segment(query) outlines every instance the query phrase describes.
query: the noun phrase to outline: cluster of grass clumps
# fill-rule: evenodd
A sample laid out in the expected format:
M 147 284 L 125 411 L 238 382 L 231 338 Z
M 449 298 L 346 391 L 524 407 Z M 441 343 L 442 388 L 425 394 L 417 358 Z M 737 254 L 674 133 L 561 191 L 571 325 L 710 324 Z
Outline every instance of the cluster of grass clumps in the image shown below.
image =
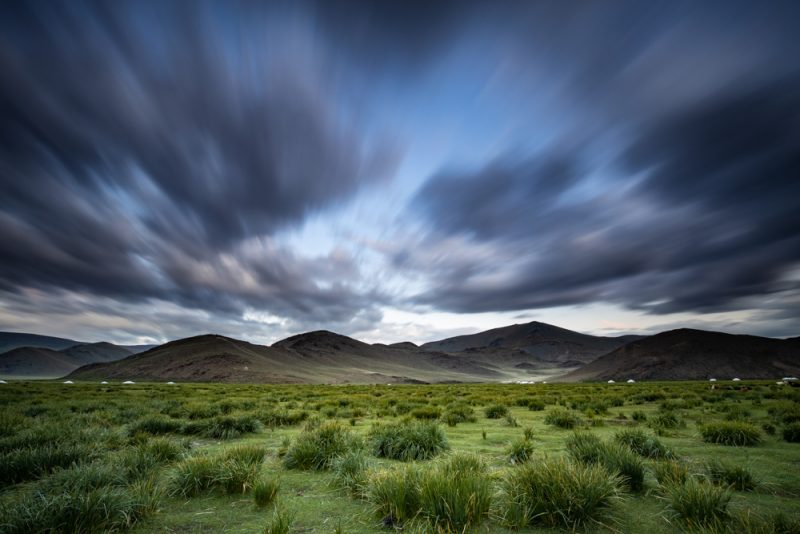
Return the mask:
M 574 411 L 556 408 L 548 412 L 545 418 L 545 423 L 559 428 L 568 429 L 572 429 L 581 424 L 581 419 Z
M 477 421 L 474 410 L 472 407 L 465 403 L 461 402 L 455 402 L 447 405 L 446 410 L 441 419 L 449 426 L 455 426 L 460 423 L 473 423 Z
M 366 483 L 365 496 L 385 525 L 399 528 L 415 520 L 424 531 L 453 532 L 462 532 L 488 518 L 492 497 L 492 489 L 485 462 L 477 455 L 466 453 L 457 453 L 443 459 L 424 471 L 414 464 L 371 472 Z
M 717 484 L 730 487 L 732 489 L 739 491 L 751 491 L 755 489 L 758 484 L 753 473 L 744 465 L 730 463 L 715 459 L 708 462 L 706 466 L 706 470 L 711 481 Z
M 317 490 L 328 481 L 341 488 L 334 500 L 346 494 L 364 501 L 349 504 L 353 508 L 373 506 L 385 523 L 412 532 L 502 531 L 501 525 L 597 530 L 622 528 L 613 519 L 623 491 L 641 489 L 645 465 L 659 482 L 652 495 L 663 500 L 668 518 L 679 529 L 706 528 L 740 533 L 798 532 L 797 519 L 766 515 L 772 505 L 789 511 L 797 477 L 791 472 L 780 472 L 780 465 L 791 461 L 795 442 L 800 441 L 800 390 L 772 383 L 720 384 L 712 391 L 706 383 L 682 382 L 638 385 L 552 384 L 538 386 L 503 384 L 387 386 L 369 385 L 320 386 L 187 384 L 181 387 L 142 384 L 132 387 L 91 384 L 4 384 L 0 391 L 0 532 L 119 531 L 131 526 L 160 506 L 176 507 L 178 499 L 162 499 L 161 494 L 210 496 L 236 505 L 224 514 L 242 514 L 242 524 L 260 514 L 269 532 L 288 532 L 291 523 L 278 493 L 294 494 L 299 485 Z M 758 456 L 774 457 L 772 462 L 735 465 L 742 453 L 699 441 L 711 420 L 729 425 L 750 424 L 768 437 Z M 275 430 L 264 436 L 284 466 L 331 470 L 330 474 L 279 475 L 266 471 L 263 448 L 216 452 L 219 444 L 196 438 L 234 439 L 265 428 Z M 570 449 L 562 460 L 539 460 L 533 454 L 539 443 L 551 449 L 561 428 L 586 429 L 602 424 L 618 427 L 598 434 L 614 438 L 568 437 Z M 445 431 L 457 440 L 454 448 L 481 448 L 482 457 L 495 468 L 488 472 L 479 455 L 446 454 Z M 303 509 L 303 529 L 336 531 L 337 517 L 322 524 Z M 651 508 L 651 497 L 635 497 L 625 512 L 625 519 Z M 447 426 L 476 422 L 487 406 L 495 418 L 480 426 L 450 431 Z M 512 485 L 508 480 L 532 469 L 543 483 Z M 677 458 L 668 448 L 695 449 L 695 460 Z M 689 423 L 698 436 L 679 430 L 670 440 L 660 437 Z M 736 431 L 713 438 L 739 444 Z M 383 458 L 427 461 L 402 464 L 373 458 L 373 453 Z M 652 517 L 634 520 L 643 529 L 654 527 Z M 304 431 L 285 429 L 306 422 Z M 370 418 L 366 425 L 356 424 L 363 415 Z M 725 502 L 726 493 L 735 495 L 730 506 Z M 548 471 L 541 463 L 563 466 Z M 202 449 L 191 453 L 190 442 Z M 616 407 L 629 406 L 623 415 Z
M 237 416 L 229 415 L 214 417 L 209 423 L 207 429 L 202 433 L 207 437 L 217 439 L 232 439 L 241 436 L 245 434 L 258 432 L 261 428 L 261 422 L 253 415 L 239 415 Z
M 85 443 L 72 443 L 54 442 L 56 443 L 43 444 L 22 447 L 0 454 L 0 487 L 6 487 L 21 482 L 38 479 L 58 468 L 91 461 L 97 454 L 96 449 Z
M 683 483 L 669 484 L 664 487 L 665 498 L 667 503 L 667 520 L 687 530 L 701 530 L 724 531 L 732 518 L 728 508 L 732 495 L 731 491 L 727 488 L 715 485 L 700 478 L 688 477 Z
M 654 416 L 649 419 L 649 426 L 654 429 L 657 433 L 662 434 L 667 430 L 670 430 L 685 426 L 685 422 L 673 411 L 665 411 Z
M 411 410 L 410 414 L 412 418 L 423 420 L 433 420 L 437 419 L 441 416 L 442 412 L 439 407 L 426 405 L 415 409 Z
M 613 528 L 621 499 L 620 487 L 622 482 L 618 476 L 611 473 L 600 465 L 569 462 L 563 459 L 545 459 L 525 463 L 517 469 L 511 470 L 501 482 L 497 508 L 501 523 L 509 528 L 522 528 L 530 526 L 558 527 L 574 530 L 599 526 Z
M 297 437 L 289 447 L 283 459 L 284 466 L 289 469 L 314 470 L 324 470 L 330 467 L 335 458 L 342 455 L 351 450 L 360 448 L 363 446 L 360 440 L 346 427 L 337 422 L 326 422 L 318 425 L 314 423 L 308 425 Z
M 291 411 L 287 410 L 279 411 L 269 410 L 258 413 L 258 418 L 264 426 L 273 429 L 279 427 L 291 426 L 296 425 L 308 419 L 309 415 L 308 411 Z
M 753 446 L 758 445 L 761 441 L 761 434 L 757 427 L 749 423 L 738 421 L 726 421 L 722 422 L 716 422 L 705 425 L 700 430 L 703 440 L 708 443 L 731 446 Z
M 616 433 L 614 437 L 615 441 L 626 446 L 640 456 L 651 459 L 660 459 L 671 458 L 675 455 L 656 437 L 648 434 L 642 430 L 638 429 L 626 429 Z
M 508 407 L 502 404 L 494 404 L 487 407 L 483 410 L 487 419 L 500 419 L 506 417 L 508 414 Z
M 450 448 L 443 430 L 438 424 L 431 422 L 404 421 L 399 423 L 381 424 L 373 426 L 368 435 L 368 443 L 373 454 L 377 457 L 405 461 L 430 459 Z
M 256 446 L 239 446 L 214 455 L 208 454 L 200 454 L 187 458 L 176 465 L 170 475 L 169 482 L 169 490 L 171 495 L 177 495 L 185 497 L 193 497 L 215 491 L 220 491 L 226 494 L 243 494 L 252 489 L 258 477 L 266 451 L 264 448 Z
M 603 442 L 595 435 L 588 432 L 577 432 L 567 439 L 567 452 L 577 462 L 589 465 L 602 465 L 610 472 L 618 475 L 623 483 L 632 491 L 640 491 L 644 488 L 645 466 L 641 458 L 626 446 L 615 443 Z
M 158 415 L 154 415 L 145 417 L 131 424 L 128 429 L 129 435 L 134 435 L 142 433 L 153 435 L 158 435 L 176 433 L 180 433 L 182 429 L 183 425 L 182 421 Z
M 59 493 L 49 493 L 42 491 L 27 492 L 10 501 L 5 501 L 0 508 L 0 525 L 4 534 L 26 534 L 34 532 L 66 532 L 97 533 L 112 532 L 131 527 L 145 517 L 153 514 L 157 510 L 162 498 L 162 492 L 152 480 L 146 480 L 127 485 L 100 485 L 90 488 L 80 488 L 78 483 L 72 487 L 67 486 Z

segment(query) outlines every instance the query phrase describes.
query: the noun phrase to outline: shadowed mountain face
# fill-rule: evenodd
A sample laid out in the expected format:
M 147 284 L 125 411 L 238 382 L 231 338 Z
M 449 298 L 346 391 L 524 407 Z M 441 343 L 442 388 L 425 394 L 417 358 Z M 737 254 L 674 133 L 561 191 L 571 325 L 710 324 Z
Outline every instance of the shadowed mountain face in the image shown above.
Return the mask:
M 611 338 L 591 336 L 536 322 L 427 343 L 419 347 L 411 343 L 369 344 L 328 331 L 316 331 L 289 337 L 270 346 L 258 345 L 218 335 L 203 335 L 170 342 L 141 353 L 118 359 L 127 348 L 104 343 L 79 345 L 60 351 L 27 348 L 0 355 L 0 363 L 7 361 L 26 368 L 32 376 L 36 360 L 52 375 L 72 371 L 71 378 L 92 380 L 115 379 L 272 383 L 384 383 L 529 381 L 559 377 L 564 380 L 651 379 L 700 379 L 712 377 L 770 378 L 800 373 L 800 338 L 785 340 L 733 335 L 693 330 L 676 330 L 645 338 L 630 336 Z M 87 365 L 75 370 L 77 360 Z
M 85 379 L 119 379 L 244 382 L 309 383 L 402 383 L 449 381 L 483 381 L 500 380 L 505 376 L 499 371 L 437 352 L 417 351 L 363 343 L 348 337 L 325 331 L 317 331 L 291 337 L 269 346 L 257 345 L 217 335 L 204 335 L 171 342 L 146 352 L 113 363 L 88 365 L 74 372 L 70 378 Z
M 629 342 L 640 338 L 640 336 L 600 337 L 583 334 L 540 322 L 532 322 L 494 329 L 471 335 L 460 336 L 423 344 L 422 349 L 466 354 L 484 361 L 505 362 L 522 368 L 547 364 L 558 367 L 576 367 L 589 362 Z
M 527 325 L 518 325 L 431 343 L 419 347 L 412 343 L 369 344 L 328 331 L 314 331 L 290 337 L 268 347 L 219 336 L 201 336 L 172 342 L 142 354 L 108 365 L 89 366 L 73 374 L 74 378 L 102 378 L 247 382 L 376 383 L 466 381 L 501 381 L 530 380 L 562 373 L 621 345 L 625 340 L 621 338 L 604 338 L 585 335 L 541 323 L 532 323 Z
M 22 377 L 55 378 L 63 376 L 84 365 L 99 362 L 107 362 L 119 360 L 135 353 L 129 348 L 104 342 L 98 343 L 79 343 L 60 350 L 55 350 L 47 348 L 26 346 L 13 349 L 0 354 L 0 375 L 7 377 Z
M 0 332 L 0 354 L 4 353 L 13 349 L 24 347 L 28 347 L 45 348 L 55 350 L 62 350 L 81 343 L 81 342 L 69 339 L 25 333 L 5 332 Z
M 684 329 L 679 329 L 662 333 L 632 342 L 601 357 L 585 366 L 562 377 L 569 381 L 590 380 L 628 379 L 645 380 L 704 379 L 712 378 L 727 379 L 736 377 L 769 379 L 800 374 L 800 343 L 797 338 L 785 340 Z

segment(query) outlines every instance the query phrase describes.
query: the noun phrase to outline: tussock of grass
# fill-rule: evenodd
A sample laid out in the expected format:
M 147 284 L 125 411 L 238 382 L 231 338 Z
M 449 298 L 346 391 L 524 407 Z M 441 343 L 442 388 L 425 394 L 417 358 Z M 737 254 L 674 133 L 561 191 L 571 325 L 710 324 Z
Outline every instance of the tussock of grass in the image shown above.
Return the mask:
M 708 475 L 712 482 L 727 486 L 738 491 L 750 491 L 756 488 L 757 482 L 752 472 L 745 466 L 739 464 L 735 464 L 714 459 L 707 463 L 706 468 Z
M 96 451 L 86 444 L 57 444 L 21 448 L 0 455 L 0 487 L 6 487 L 23 481 L 34 480 L 60 467 L 67 467 L 74 463 L 80 463 L 89 461 L 96 456 Z
M 702 427 L 700 431 L 704 441 L 708 443 L 731 446 L 753 446 L 758 445 L 761 441 L 761 434 L 757 427 L 749 423 L 737 421 L 726 421 L 720 422 L 710 423 Z
M 567 439 L 567 449 L 569 454 L 574 460 L 586 464 L 601 464 L 610 472 L 618 474 L 626 486 L 633 491 L 641 491 L 644 486 L 645 467 L 643 461 L 627 447 L 622 445 L 602 442 L 596 435 L 586 432 L 577 432 Z
M 420 506 L 420 516 L 426 520 L 428 524 L 443 532 L 462 532 L 488 517 L 492 496 L 491 482 L 486 475 L 486 466 L 478 456 L 464 453 L 451 455 L 432 470 L 424 473 L 420 478 L 419 500 Z
M 477 419 L 473 408 L 466 404 L 456 402 L 458 403 L 450 403 L 441 419 L 449 426 L 455 426 L 459 423 L 472 422 L 476 422 Z
M 159 415 L 144 417 L 143 418 L 131 424 L 128 429 L 128 433 L 133 436 L 140 433 L 144 433 L 152 435 L 159 435 L 175 433 L 179 433 L 183 426 L 182 420 L 173 419 Z
M 152 514 L 158 509 L 163 493 L 152 480 L 140 482 L 128 487 L 105 486 L 89 489 L 70 489 L 57 494 L 34 492 L 0 507 L 0 522 L 3 534 L 28 534 L 34 532 L 77 532 L 90 534 L 115 531 L 132 526 L 143 518 Z
M 662 460 L 653 464 L 655 477 L 660 485 L 665 486 L 679 484 L 683 484 L 689 478 L 690 474 L 688 466 L 683 462 L 676 460 Z
M 399 526 L 412 519 L 416 516 L 420 508 L 420 498 L 419 487 L 420 473 L 418 467 L 413 464 L 397 467 L 399 468 L 373 471 L 367 476 L 366 498 L 373 506 L 377 515 L 382 518 L 384 525 L 389 526 Z
M 671 458 L 675 455 L 657 438 L 649 435 L 641 429 L 626 429 L 616 433 L 614 437 L 615 441 L 626 446 L 640 456 L 651 459 L 662 459 Z
M 265 507 L 271 504 L 276 500 L 280 486 L 280 482 L 274 478 L 261 477 L 256 480 L 253 485 L 253 496 L 256 506 L 261 507 Z
M 783 429 L 782 435 L 784 440 L 791 443 L 800 443 L 800 422 L 794 422 L 786 425 Z
M 492 404 L 494 405 L 487 406 L 484 411 L 486 417 L 490 419 L 498 419 L 506 417 L 508 414 L 508 407 L 502 404 Z
M 327 422 L 317 426 L 311 425 L 299 434 L 288 450 L 283 459 L 284 466 L 289 469 L 316 470 L 328 469 L 336 457 L 340 456 L 353 449 L 362 447 L 360 441 L 353 435 L 349 429 L 336 422 Z
M 523 439 L 518 439 L 510 443 L 506 451 L 506 455 L 509 461 L 513 465 L 517 465 L 526 462 L 533 455 L 534 449 L 533 443 L 528 438 L 521 438 Z
M 335 482 L 340 486 L 345 488 L 354 496 L 363 496 L 366 480 L 367 471 L 370 465 L 369 460 L 363 449 L 354 449 L 334 459 L 331 466 Z
M 249 415 L 229 416 L 219 416 L 214 418 L 208 428 L 204 433 L 206 437 L 217 439 L 230 439 L 238 437 L 244 434 L 258 432 L 261 428 L 261 423 L 255 416 Z
M 667 516 L 669 520 L 689 529 L 707 529 L 717 531 L 724 530 L 729 522 L 731 517 L 728 508 L 732 495 L 728 489 L 711 484 L 700 479 L 690 477 L 682 484 L 666 485 L 665 490 L 667 502 Z
M 276 508 L 273 513 L 271 520 L 264 529 L 264 534 L 287 534 L 291 531 L 294 520 L 294 515 L 280 508 Z
M 678 417 L 674 411 L 666 411 L 651 418 L 649 425 L 658 432 L 664 432 L 662 431 L 678 428 L 684 424 L 682 420 Z
M 449 444 L 441 427 L 435 423 L 429 422 L 403 422 L 399 423 L 376 425 L 369 431 L 368 442 L 374 456 L 405 461 L 430 459 L 444 451 L 449 449 Z
M 546 424 L 560 428 L 567 429 L 572 429 L 581 424 L 581 420 L 573 411 L 556 408 L 547 413 L 545 420 Z
M 179 495 L 183 497 L 191 497 L 199 495 L 212 489 L 218 484 L 218 471 L 217 460 L 209 455 L 199 455 L 188 458 L 177 464 L 169 480 L 169 488 L 170 494 L 174 496 Z
M 585 527 L 600 526 L 612 527 L 616 521 L 616 513 L 620 498 L 620 478 L 610 473 L 602 466 L 568 462 L 563 459 L 546 459 L 541 461 L 527 462 L 517 469 L 510 470 L 501 483 L 498 506 L 501 523 L 510 528 L 523 528 L 529 526 L 559 527 L 574 530 Z

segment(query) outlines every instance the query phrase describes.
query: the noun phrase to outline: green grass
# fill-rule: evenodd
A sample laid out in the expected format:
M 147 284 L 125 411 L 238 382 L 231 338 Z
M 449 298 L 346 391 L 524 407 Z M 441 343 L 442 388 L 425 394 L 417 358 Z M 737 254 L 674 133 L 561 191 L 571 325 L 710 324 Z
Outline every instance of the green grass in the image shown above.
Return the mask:
M 256 480 L 253 485 L 253 498 L 257 507 L 265 507 L 273 503 L 277 498 L 280 486 L 280 482 L 274 478 L 261 477 Z
M 419 480 L 419 514 L 431 527 L 443 532 L 461 532 L 482 522 L 488 517 L 492 499 L 492 486 L 487 474 L 487 468 L 479 456 L 460 453 L 451 456 L 430 470 L 425 470 Z
M 720 485 L 726 486 L 738 491 L 752 491 L 757 487 L 758 483 L 752 472 L 748 467 L 744 465 L 721 461 L 717 459 L 713 459 L 706 465 L 706 470 L 711 481 Z
M 377 457 L 405 461 L 430 459 L 450 448 L 444 432 L 438 424 L 431 422 L 419 422 L 405 421 L 400 423 L 382 424 L 374 426 L 368 434 L 368 443 L 373 454 Z
M 733 494 L 726 488 L 720 487 L 696 478 L 689 478 L 682 484 L 676 484 L 666 487 L 667 511 L 668 517 L 671 521 L 689 529 L 706 529 L 718 531 L 726 529 L 732 517 L 728 508 Z
M 0 532 L 83 531 L 264 533 L 268 525 L 293 532 L 367 534 L 388 532 L 383 523 L 412 532 L 510 533 L 516 524 L 524 534 L 574 528 L 602 532 L 599 522 L 613 531 L 664 534 L 706 525 L 728 532 L 798 532 L 800 485 L 800 446 L 784 439 L 784 430 L 798 424 L 800 390 L 766 381 L 749 381 L 736 385 L 718 384 L 714 391 L 704 382 L 668 382 L 625 384 L 479 384 L 336 386 L 185 384 L 179 387 L 144 383 L 123 387 L 108 385 L 13 382 L 0 387 L 0 458 L 16 460 L 0 464 L 3 487 L 0 493 Z M 760 433 L 758 447 L 724 446 L 703 441 L 702 429 L 721 423 L 753 425 Z M 676 511 L 703 508 L 701 497 L 678 497 L 673 509 L 667 490 L 698 483 L 710 503 L 715 495 L 732 494 L 722 519 L 698 520 L 703 514 Z M 551 485 L 529 490 L 508 480 L 530 469 L 546 469 L 541 464 L 569 466 L 540 476 Z M 591 432 L 585 454 L 571 461 L 569 425 Z M 487 407 L 506 406 L 506 415 L 495 419 L 484 418 Z M 561 516 L 566 494 L 578 503 Z M 635 491 L 638 474 L 643 472 L 642 491 Z M 569 479 L 596 481 L 585 487 Z M 615 489 L 603 493 L 610 476 Z M 544 515 L 532 514 L 532 501 Z M 572 470 L 595 473 L 578 477 Z M 441 413 L 437 421 L 424 414 Z M 50 454 L 73 450 L 77 455 Z M 415 425 L 431 425 L 416 433 Z
M 572 429 L 581 424 L 581 420 L 579 416 L 572 411 L 556 408 L 547 413 L 544 421 L 549 425 L 564 429 Z
M 703 440 L 708 443 L 731 446 L 753 446 L 758 445 L 761 441 L 761 436 L 760 432 L 756 426 L 752 424 L 740 421 L 723 421 L 706 424 L 700 430 Z
M 569 462 L 562 459 L 554 460 L 544 459 L 529 462 L 508 473 L 502 482 L 498 511 L 502 524 L 514 528 L 536 525 L 551 527 L 560 527 L 572 530 L 584 527 L 613 526 L 616 521 L 616 513 L 621 502 L 620 491 L 621 480 L 601 466 Z
M 284 466 L 289 469 L 320 470 L 328 469 L 335 458 L 353 449 L 361 446 L 360 442 L 351 432 L 348 428 L 337 422 L 327 422 L 317 426 L 311 426 L 303 431 L 289 448 L 283 460 Z

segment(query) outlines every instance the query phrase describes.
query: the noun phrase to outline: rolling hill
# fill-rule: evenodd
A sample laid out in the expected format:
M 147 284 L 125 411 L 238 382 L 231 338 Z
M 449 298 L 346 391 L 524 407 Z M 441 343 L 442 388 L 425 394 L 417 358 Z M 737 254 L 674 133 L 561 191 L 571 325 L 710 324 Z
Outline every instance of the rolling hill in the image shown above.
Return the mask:
M 428 351 L 413 351 L 385 346 L 370 345 L 345 336 L 325 331 L 317 331 L 293 336 L 269 346 L 258 345 L 218 335 L 203 335 L 175 341 L 113 363 L 87 365 L 73 372 L 69 378 L 82 379 L 119 379 L 232 382 L 319 383 L 408 383 L 450 380 L 465 381 L 486 381 L 503 377 L 498 371 L 466 362 L 454 361 L 454 356 Z
M 25 333 L 7 332 L 0 332 L 0 354 L 22 347 L 28 347 L 43 348 L 55 350 L 62 350 L 81 343 L 81 342 L 69 339 Z
M 703 379 L 713 378 L 724 379 L 738 378 L 769 379 L 800 374 L 800 341 L 796 338 L 785 340 L 688 329 L 679 329 L 661 333 L 629 343 L 562 377 L 566 381 L 610 380 L 648 380 Z
M 135 353 L 133 349 L 104 342 L 97 343 L 78 343 L 59 350 L 33 346 L 24 346 L 15 348 L 0 354 L 0 376 L 8 378 L 59 378 L 86 364 L 119 360 Z M 61 338 L 47 338 L 57 340 Z
M 296 335 L 267 346 L 253 344 L 221 336 L 207 335 L 178 340 L 111 364 L 96 364 L 77 370 L 70 378 L 194 381 L 313 383 L 359 383 L 531 381 L 564 373 L 623 344 L 627 338 L 605 338 L 585 335 L 541 323 L 530 323 L 429 343 L 419 347 L 413 343 L 369 344 L 330 331 L 317 331 Z
M 463 354 L 481 361 L 499 363 L 510 363 L 521 368 L 564 367 L 577 367 L 593 360 L 629 342 L 640 338 L 640 336 L 601 337 L 584 334 L 547 324 L 535 321 L 524 324 L 518 324 L 489 330 L 475 334 L 459 336 L 423 344 L 421 349 Z

